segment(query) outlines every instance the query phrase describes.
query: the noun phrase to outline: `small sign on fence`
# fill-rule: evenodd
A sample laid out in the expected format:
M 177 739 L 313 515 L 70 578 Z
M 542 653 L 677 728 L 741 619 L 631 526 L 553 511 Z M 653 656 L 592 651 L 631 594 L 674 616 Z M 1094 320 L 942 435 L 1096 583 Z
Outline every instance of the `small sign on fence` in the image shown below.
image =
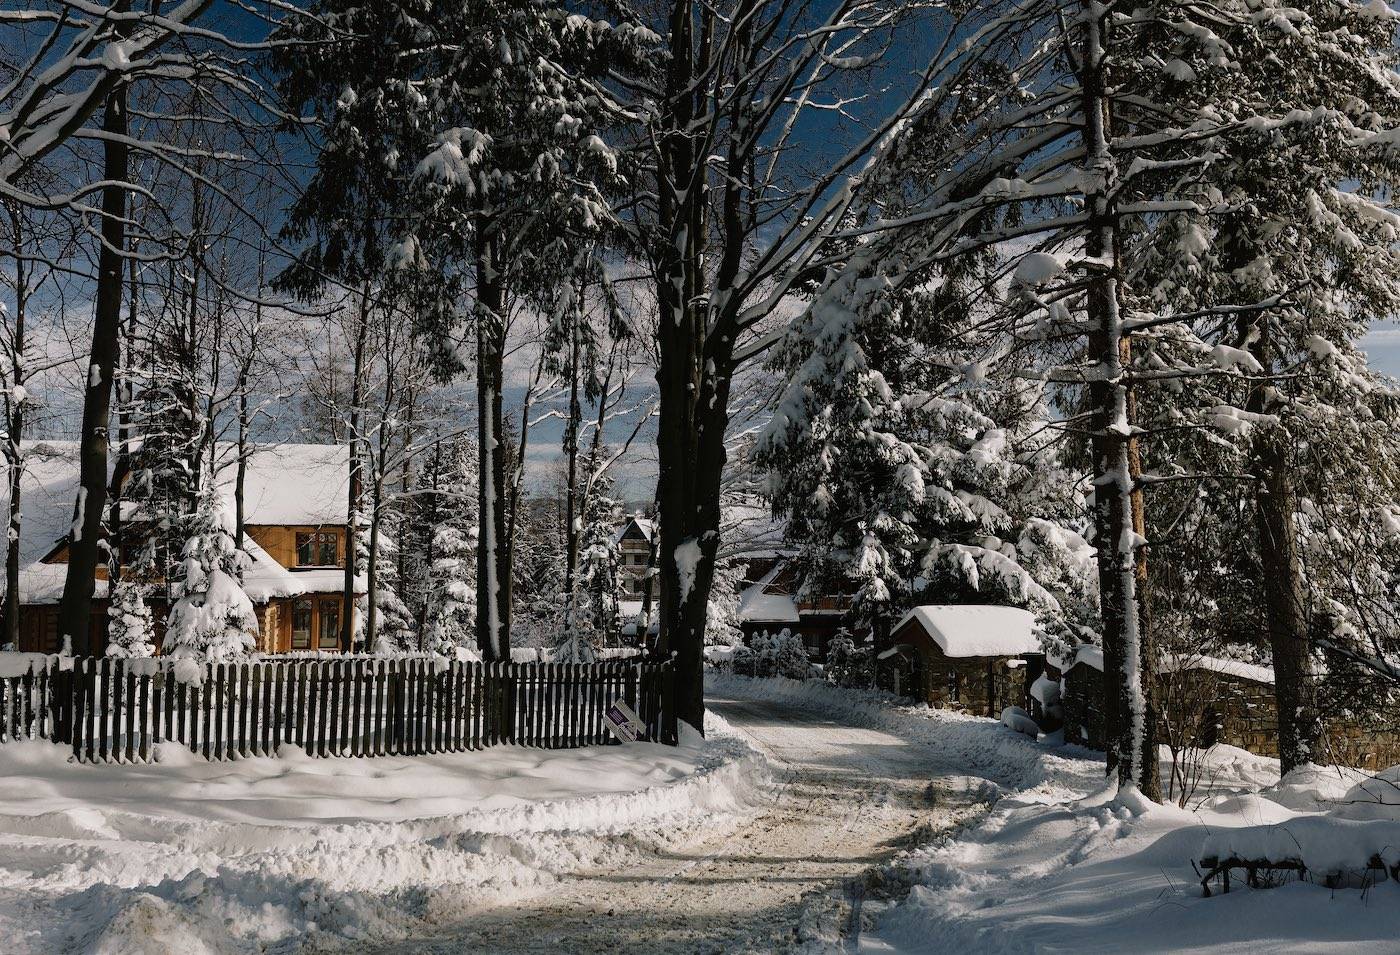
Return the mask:
M 611 704 L 604 713 L 605 724 L 621 742 L 634 742 L 643 737 L 646 731 L 645 727 L 637 713 L 625 701 L 619 700 Z

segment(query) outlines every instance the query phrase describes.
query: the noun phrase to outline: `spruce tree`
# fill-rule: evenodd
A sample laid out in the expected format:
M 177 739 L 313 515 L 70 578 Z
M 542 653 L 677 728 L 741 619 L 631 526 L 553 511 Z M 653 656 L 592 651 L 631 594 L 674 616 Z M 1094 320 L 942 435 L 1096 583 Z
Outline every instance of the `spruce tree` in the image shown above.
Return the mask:
M 253 605 L 241 586 L 241 574 L 244 557 L 234 544 L 232 520 L 216 490 L 206 483 L 200 494 L 198 507 L 191 522 L 189 538 L 182 551 L 182 559 L 175 583 L 175 601 L 169 612 L 165 643 L 169 654 L 173 659 L 200 662 L 231 662 L 255 650 L 259 624 Z
M 108 609 L 108 643 L 106 655 L 113 658 L 145 658 L 155 656 L 153 616 L 144 599 L 144 585 L 129 579 L 123 579 L 113 588 Z

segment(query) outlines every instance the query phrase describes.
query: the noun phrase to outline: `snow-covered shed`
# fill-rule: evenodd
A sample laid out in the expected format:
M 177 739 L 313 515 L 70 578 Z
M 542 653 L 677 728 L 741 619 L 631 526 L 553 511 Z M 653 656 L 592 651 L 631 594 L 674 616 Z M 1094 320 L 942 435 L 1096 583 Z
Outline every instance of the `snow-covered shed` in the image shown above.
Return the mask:
M 348 450 L 344 445 L 286 444 L 255 445 L 247 459 L 244 477 L 245 551 L 249 557 L 243 587 L 257 606 L 261 629 L 260 649 L 271 651 L 338 649 L 344 586 L 345 526 L 348 504 Z M 66 576 L 67 542 L 78 484 L 77 443 L 66 441 L 36 441 L 23 444 L 19 589 L 21 604 L 20 649 L 47 653 L 58 649 L 57 609 Z M 232 514 L 237 476 L 237 446 L 221 443 L 215 448 L 217 463 L 214 481 Z M 92 625 L 97 648 L 105 647 L 107 583 L 105 567 L 98 567 Z M 151 517 L 134 506 L 122 511 L 128 527 L 136 530 Z M 160 631 L 164 616 L 160 587 L 151 599 Z M 356 593 L 363 591 L 363 581 L 355 581 Z M 8 509 L 7 488 L 0 496 Z
M 1028 662 L 1039 661 L 1043 651 L 1033 613 L 1019 608 L 993 605 L 924 605 L 909 610 L 892 629 L 890 648 L 881 653 L 885 666 L 903 665 L 907 672 L 902 688 L 926 702 L 996 717 L 1006 705 L 1025 705 Z

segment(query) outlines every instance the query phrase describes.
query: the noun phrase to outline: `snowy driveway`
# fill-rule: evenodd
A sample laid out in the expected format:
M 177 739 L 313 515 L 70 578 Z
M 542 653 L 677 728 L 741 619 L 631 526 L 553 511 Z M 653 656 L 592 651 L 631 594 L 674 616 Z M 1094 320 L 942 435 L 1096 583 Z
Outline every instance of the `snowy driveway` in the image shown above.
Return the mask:
M 475 914 L 438 934 L 384 947 L 384 952 L 764 952 L 803 948 L 836 951 L 853 940 L 841 938 L 858 920 L 866 873 L 904 847 L 954 823 L 977 803 L 985 781 L 950 770 L 928 745 L 876 729 L 842 725 L 794 704 L 741 695 L 729 690 L 708 702 L 714 711 L 771 759 L 780 780 L 773 804 L 735 830 L 698 836 L 665 852 L 641 856 L 628 868 L 599 870 L 565 878 L 544 896 Z

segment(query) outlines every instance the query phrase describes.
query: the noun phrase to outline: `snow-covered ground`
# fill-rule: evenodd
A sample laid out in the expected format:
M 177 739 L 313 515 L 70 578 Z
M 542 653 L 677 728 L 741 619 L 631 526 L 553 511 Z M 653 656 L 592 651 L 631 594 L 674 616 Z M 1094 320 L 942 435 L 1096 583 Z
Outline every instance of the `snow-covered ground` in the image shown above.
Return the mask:
M 1205 782 L 1184 809 L 1117 795 L 1104 781 L 1102 758 L 1083 749 L 1033 741 L 991 722 L 899 703 L 882 694 L 841 691 L 817 683 L 769 680 L 770 694 L 857 724 L 878 725 L 930 746 L 989 779 L 990 813 L 955 833 L 903 854 L 882 872 L 882 892 L 863 901 L 859 929 L 825 941 L 828 949 L 877 953 L 978 952 L 1400 952 L 1400 886 L 1393 881 L 1333 891 L 1304 881 L 1251 891 L 1238 875 L 1231 893 L 1205 898 L 1192 865 L 1206 850 L 1253 849 L 1295 843 L 1320 873 L 1333 858 L 1355 857 L 1358 846 L 1375 844 L 1387 861 L 1400 852 L 1400 838 L 1390 839 L 1392 826 L 1400 835 L 1400 776 L 1373 782 L 1359 772 L 1317 767 L 1297 771 L 1280 784 L 1277 761 L 1221 745 L 1206 755 Z
M 642 745 L 553 752 L 507 747 L 467 754 L 366 760 L 284 757 L 212 764 L 172 747 L 156 765 L 88 766 L 69 763 L 60 749 L 41 743 L 0 746 L 0 950 L 6 955 L 55 952 L 134 953 L 569 951 L 1117 952 L 1400 951 L 1400 887 L 1392 882 L 1333 891 L 1307 882 L 1204 898 L 1192 865 L 1208 844 L 1247 851 L 1292 838 L 1315 860 L 1388 834 L 1400 809 L 1400 779 L 1371 784 L 1376 798 L 1355 803 L 1358 774 L 1313 769 L 1278 783 L 1276 762 L 1223 746 L 1211 754 L 1205 785 L 1184 810 L 1117 797 L 1105 786 L 1100 755 L 1030 738 L 994 722 L 809 682 L 714 675 L 706 687 L 715 705 L 708 742 L 689 738 L 679 749 Z
M 354 947 L 357 940 L 404 938 L 473 907 L 538 893 L 577 868 L 624 864 L 636 853 L 662 849 L 682 834 L 729 827 L 760 801 L 767 775 L 764 762 L 716 720 L 709 727 L 710 740 L 689 739 L 679 749 L 648 744 L 554 751 L 502 746 L 480 752 L 407 758 L 311 759 L 291 749 L 280 758 L 209 763 L 177 746 L 163 747 L 157 765 L 92 765 L 71 764 L 61 748 L 41 742 L 0 746 L 0 946 L 5 955 L 29 953 L 232 953 Z

